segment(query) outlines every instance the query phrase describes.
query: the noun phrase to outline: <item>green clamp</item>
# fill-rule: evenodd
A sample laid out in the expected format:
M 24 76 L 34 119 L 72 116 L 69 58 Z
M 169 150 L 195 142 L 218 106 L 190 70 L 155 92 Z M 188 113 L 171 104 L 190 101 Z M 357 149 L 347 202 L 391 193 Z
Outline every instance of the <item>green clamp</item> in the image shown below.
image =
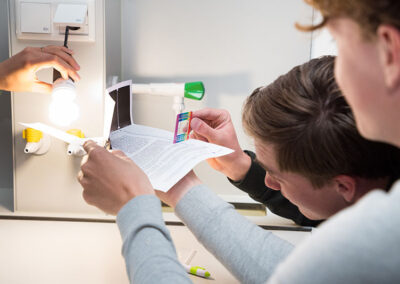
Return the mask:
M 200 100 L 203 98 L 205 91 L 204 85 L 203 82 L 199 81 L 200 82 L 193 82 L 185 83 L 184 92 L 184 97 L 187 98 L 196 100 Z

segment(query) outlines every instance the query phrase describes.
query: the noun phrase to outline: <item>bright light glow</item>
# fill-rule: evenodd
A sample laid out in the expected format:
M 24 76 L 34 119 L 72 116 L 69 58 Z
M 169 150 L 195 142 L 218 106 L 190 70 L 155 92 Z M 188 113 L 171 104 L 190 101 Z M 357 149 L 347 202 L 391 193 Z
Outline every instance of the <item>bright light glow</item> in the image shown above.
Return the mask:
M 66 126 L 70 125 L 73 121 L 77 120 L 79 116 L 79 107 L 74 101 L 76 97 L 76 91 L 75 84 L 70 79 L 66 80 L 60 78 L 54 82 L 53 86 L 52 97 L 52 101 L 49 107 L 49 118 L 51 122 L 59 126 Z
M 74 121 L 78 119 L 79 115 L 79 109 L 78 107 L 74 102 L 66 103 L 59 101 L 54 101 L 50 104 L 49 109 L 49 118 L 51 122 L 57 125 L 62 126 L 68 126 Z

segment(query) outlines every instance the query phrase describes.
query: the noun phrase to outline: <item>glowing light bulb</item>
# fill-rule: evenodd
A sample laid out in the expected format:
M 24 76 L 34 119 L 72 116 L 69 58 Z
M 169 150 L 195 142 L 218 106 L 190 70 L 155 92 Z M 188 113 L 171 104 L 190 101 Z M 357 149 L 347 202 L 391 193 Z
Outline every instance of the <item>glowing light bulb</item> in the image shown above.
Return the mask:
M 79 107 L 74 101 L 76 97 L 76 90 L 74 82 L 69 79 L 67 80 L 60 78 L 54 82 L 53 86 L 52 97 L 52 101 L 49 107 L 49 118 L 51 122 L 59 126 L 66 126 L 70 125 L 73 121 L 77 120 L 79 116 Z

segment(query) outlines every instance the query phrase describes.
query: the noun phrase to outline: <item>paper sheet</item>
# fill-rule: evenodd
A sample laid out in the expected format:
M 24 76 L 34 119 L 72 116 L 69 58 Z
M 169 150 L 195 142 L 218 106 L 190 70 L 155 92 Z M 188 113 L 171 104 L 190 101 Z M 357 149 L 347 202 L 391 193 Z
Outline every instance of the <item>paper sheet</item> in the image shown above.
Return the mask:
M 102 137 L 84 138 L 80 138 L 53 127 L 46 125 L 42 123 L 37 122 L 35 123 L 19 123 L 22 125 L 26 127 L 35 129 L 41 131 L 46 134 L 70 144 L 76 144 L 82 146 L 86 141 L 91 140 L 95 141 L 95 142 L 101 146 L 104 146 L 105 142 L 106 142 L 104 138 Z
M 153 187 L 156 189 L 166 192 L 200 162 L 209 158 L 217 157 L 229 154 L 233 152 L 231 149 L 213 144 L 193 139 L 178 143 L 173 144 L 173 133 L 164 130 L 133 124 L 115 131 L 111 132 L 110 137 L 111 144 L 113 149 L 121 150 L 139 166 L 148 176 Z

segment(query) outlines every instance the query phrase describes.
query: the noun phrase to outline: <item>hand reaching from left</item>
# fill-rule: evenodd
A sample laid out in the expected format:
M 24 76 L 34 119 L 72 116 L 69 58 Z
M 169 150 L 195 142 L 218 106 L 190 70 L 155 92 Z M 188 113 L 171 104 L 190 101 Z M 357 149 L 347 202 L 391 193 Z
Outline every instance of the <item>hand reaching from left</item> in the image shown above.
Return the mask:
M 72 56 L 73 51 L 63 46 L 48 46 L 40 48 L 29 47 L 8 59 L 0 63 L 0 89 L 4 90 L 20 92 L 31 92 L 50 93 L 52 90 L 52 84 L 37 80 L 36 73 L 41 69 L 53 67 L 59 71 L 64 79 L 68 79 L 69 76 L 75 81 L 79 81 L 80 78 L 77 71 L 81 68 Z

